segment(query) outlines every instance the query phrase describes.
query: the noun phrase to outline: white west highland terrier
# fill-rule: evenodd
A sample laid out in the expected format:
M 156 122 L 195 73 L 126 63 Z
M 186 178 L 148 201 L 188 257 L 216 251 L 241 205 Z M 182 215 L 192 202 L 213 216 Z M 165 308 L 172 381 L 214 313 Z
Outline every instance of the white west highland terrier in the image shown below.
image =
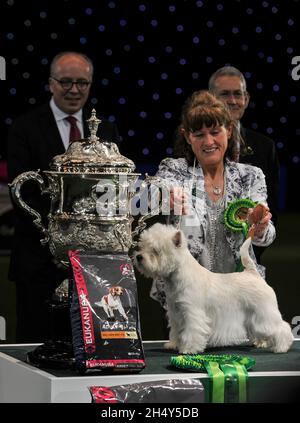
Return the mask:
M 283 320 L 278 308 L 276 296 L 273 290 L 258 273 L 254 263 L 249 254 L 250 237 L 245 241 L 241 248 L 241 258 L 245 271 L 238 273 L 221 274 L 211 272 L 200 265 L 188 250 L 186 240 L 183 233 L 172 226 L 156 224 L 141 234 L 138 250 L 134 254 L 134 264 L 139 271 L 146 276 L 164 278 L 170 329 L 170 341 L 166 344 L 166 348 L 176 349 L 183 354 L 194 354 L 203 352 L 207 346 L 213 347 L 220 346 L 238 345 L 248 340 L 261 348 L 270 348 L 273 352 L 280 353 L 287 352 L 293 342 L 293 336 L 289 324 Z

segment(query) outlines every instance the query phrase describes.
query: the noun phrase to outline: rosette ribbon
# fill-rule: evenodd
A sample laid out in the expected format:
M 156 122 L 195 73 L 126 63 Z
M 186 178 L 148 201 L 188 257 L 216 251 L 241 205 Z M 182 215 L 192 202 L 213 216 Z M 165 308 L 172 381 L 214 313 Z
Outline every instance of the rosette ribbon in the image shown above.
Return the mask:
M 175 367 L 189 371 L 198 371 L 196 372 L 206 371 L 210 378 L 210 382 L 209 402 L 215 403 L 234 402 L 247 403 L 247 391 L 248 369 L 252 368 L 255 364 L 255 360 L 247 356 L 231 355 L 225 354 L 223 355 L 184 355 L 172 356 L 170 359 L 170 364 Z
M 254 208 L 257 204 L 257 203 L 247 198 L 243 199 L 239 199 L 229 203 L 227 207 L 224 212 L 224 220 L 225 226 L 229 229 L 234 232 L 242 232 L 245 238 L 247 237 L 249 229 L 249 224 L 247 220 L 247 210 L 250 208 Z M 236 266 L 235 272 L 240 272 L 244 270 L 243 264 L 239 261 Z
M 247 198 L 243 199 L 236 200 L 228 204 L 228 205 L 224 212 L 224 222 L 227 228 L 235 232 L 242 232 L 245 237 L 248 235 L 249 225 L 247 221 L 247 216 L 242 216 L 245 215 L 245 210 L 248 210 L 250 208 L 254 208 L 257 204 L 257 203 Z

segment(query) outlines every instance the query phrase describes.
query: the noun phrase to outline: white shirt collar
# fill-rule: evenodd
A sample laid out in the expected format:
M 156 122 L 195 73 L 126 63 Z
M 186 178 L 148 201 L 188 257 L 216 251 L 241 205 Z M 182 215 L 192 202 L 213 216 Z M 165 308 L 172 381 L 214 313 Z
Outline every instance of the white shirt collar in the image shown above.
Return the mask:
M 54 115 L 56 122 L 61 121 L 70 115 L 64 112 L 60 109 L 57 106 L 54 101 L 53 96 L 50 101 L 50 107 Z M 82 121 L 82 109 L 79 110 L 79 111 L 71 115 L 74 116 L 77 120 L 77 121 L 81 123 Z

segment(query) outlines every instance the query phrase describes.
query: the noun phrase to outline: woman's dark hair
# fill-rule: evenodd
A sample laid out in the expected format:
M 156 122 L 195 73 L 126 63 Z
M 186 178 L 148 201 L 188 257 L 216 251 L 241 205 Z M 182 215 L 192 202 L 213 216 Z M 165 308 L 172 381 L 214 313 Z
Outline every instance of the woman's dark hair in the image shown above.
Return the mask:
M 232 133 L 230 138 L 228 141 L 228 147 L 225 156 L 232 160 L 236 159 L 238 152 L 238 145 L 244 146 L 244 143 L 226 105 L 209 92 L 204 90 L 193 92 L 193 94 L 187 99 L 182 109 L 180 125 L 178 126 L 174 145 L 174 157 L 185 157 L 190 165 L 192 165 L 194 161 L 194 154 L 190 145 L 186 140 L 184 133 L 194 132 L 202 129 L 204 125 L 207 128 L 223 125 L 227 128 L 232 128 Z

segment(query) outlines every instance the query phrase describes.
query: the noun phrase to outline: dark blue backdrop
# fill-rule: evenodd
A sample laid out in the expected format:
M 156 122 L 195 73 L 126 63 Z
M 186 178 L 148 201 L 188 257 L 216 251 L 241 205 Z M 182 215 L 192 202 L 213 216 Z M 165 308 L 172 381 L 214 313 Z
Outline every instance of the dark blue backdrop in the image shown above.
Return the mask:
M 300 163 L 299 140 L 300 131 L 299 112 L 299 94 L 300 82 L 292 79 L 292 57 L 299 55 L 300 4 L 298 0 L 280 1 L 230 1 L 163 0 L 159 1 L 127 0 L 44 1 L 0 0 L 0 55 L 6 59 L 6 81 L 0 81 L 1 105 L 0 123 L 1 137 L 1 154 L 5 158 L 7 129 L 16 116 L 49 98 L 47 82 L 49 74 L 49 63 L 54 55 L 63 50 L 77 50 L 88 54 L 95 62 L 95 79 L 90 100 L 97 112 L 116 122 L 123 138 L 121 151 L 137 163 L 139 170 L 154 170 L 161 159 L 172 154 L 172 138 L 183 102 L 194 90 L 206 88 L 209 75 L 223 65 L 230 64 L 239 68 L 246 76 L 251 102 L 243 123 L 274 138 L 282 167 L 281 192 L 281 210 L 293 210 L 299 208 L 298 184 Z

